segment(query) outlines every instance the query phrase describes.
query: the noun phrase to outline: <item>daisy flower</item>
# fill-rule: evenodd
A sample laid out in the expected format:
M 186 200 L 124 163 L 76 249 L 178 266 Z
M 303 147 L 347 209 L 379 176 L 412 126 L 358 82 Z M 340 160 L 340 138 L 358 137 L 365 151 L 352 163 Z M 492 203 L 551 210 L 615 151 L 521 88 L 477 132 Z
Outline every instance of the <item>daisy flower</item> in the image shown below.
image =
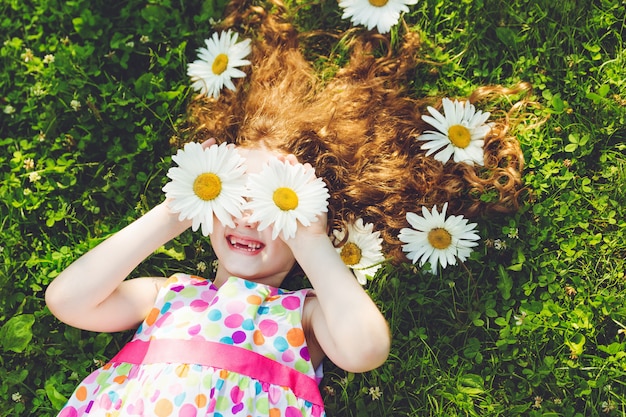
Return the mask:
M 188 143 L 171 158 L 179 166 L 168 169 L 167 177 L 172 180 L 162 188 L 168 198 L 173 200 L 168 204 L 173 213 L 179 213 L 179 220 L 192 219 L 192 230 L 196 231 L 202 225 L 202 234 L 206 236 L 213 231 L 213 215 L 224 225 L 234 227 L 233 216 L 241 218 L 246 184 L 244 160 L 233 147 L 228 147 L 226 143 L 203 148 L 201 144 L 195 143 Z
M 370 31 L 375 25 L 379 33 L 386 33 L 390 31 L 391 27 L 398 23 L 400 17 L 400 13 L 409 11 L 408 5 L 413 5 L 417 3 L 417 0 L 340 0 L 339 5 L 344 11 L 342 18 L 350 18 L 351 22 L 356 25 L 364 25 Z
M 417 140 L 428 141 L 420 147 L 427 150 L 427 156 L 436 152 L 435 159 L 445 164 L 454 154 L 454 162 L 464 162 L 470 164 L 484 165 L 483 156 L 484 139 L 491 129 L 492 123 L 485 123 L 490 116 L 489 112 L 476 111 L 475 106 L 468 102 L 453 101 L 445 97 L 442 102 L 444 115 L 432 107 L 427 107 L 432 116 L 422 114 L 422 119 L 438 130 L 437 131 L 427 130 Z
M 273 224 L 272 240 L 276 238 L 282 232 L 284 238 L 288 239 L 295 236 L 298 221 L 304 226 L 308 226 L 317 219 L 317 215 L 327 212 L 327 208 L 329 195 L 325 184 L 320 178 L 316 178 L 313 169 L 307 169 L 303 164 L 294 164 L 274 158 L 264 168 L 260 173 L 249 175 L 247 196 L 251 199 L 245 207 L 252 212 L 249 219 L 250 223 L 259 222 L 258 230 L 261 231 Z
M 248 60 L 244 59 L 251 51 L 249 38 L 237 44 L 238 34 L 229 30 L 226 32 L 214 33 L 211 39 L 205 39 L 206 48 L 197 49 L 199 59 L 189 64 L 187 74 L 191 77 L 192 88 L 210 97 L 217 98 L 221 89 L 225 86 L 231 90 L 236 90 L 231 78 L 243 78 L 246 74 L 235 67 L 251 64 Z
M 361 285 L 365 285 L 367 281 L 367 276 L 373 277 L 377 271 L 381 266 L 381 262 L 385 260 L 382 250 L 382 239 L 379 231 L 373 232 L 373 224 L 369 223 L 365 224 L 362 218 L 358 218 L 355 223 L 347 226 L 348 238 L 346 242 L 342 246 L 337 248 L 342 260 L 354 273 L 358 281 Z M 333 234 L 338 241 L 342 241 L 347 233 L 343 230 L 334 230 Z
M 398 236 L 399 240 L 405 243 L 402 250 L 407 253 L 407 257 L 415 264 L 419 259 L 421 267 L 428 261 L 431 266 L 431 273 L 436 274 L 438 262 L 444 268 L 448 265 L 456 265 L 458 259 L 464 262 L 469 256 L 473 247 L 478 245 L 479 236 L 476 232 L 476 223 L 470 223 L 462 216 L 456 216 L 452 215 L 446 218 L 447 203 L 445 203 L 440 214 L 435 205 L 431 211 L 422 206 L 422 216 L 410 212 L 405 215 L 412 228 L 402 228 Z

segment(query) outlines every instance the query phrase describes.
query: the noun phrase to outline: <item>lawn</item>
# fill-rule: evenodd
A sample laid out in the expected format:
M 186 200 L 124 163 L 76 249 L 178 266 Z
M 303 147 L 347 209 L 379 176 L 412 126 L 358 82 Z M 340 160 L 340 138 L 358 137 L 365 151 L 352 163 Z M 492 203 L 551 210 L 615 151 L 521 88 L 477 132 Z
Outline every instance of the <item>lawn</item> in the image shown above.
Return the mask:
M 393 339 L 391 357 L 382 367 L 364 374 L 348 374 L 327 363 L 322 390 L 330 416 L 626 416 L 626 46 L 626 3 L 621 0 L 461 0 L 421 0 L 403 17 L 409 28 L 422 36 L 423 47 L 410 90 L 417 97 L 441 95 L 464 98 L 482 84 L 511 86 L 523 81 L 532 83 L 525 116 L 515 128 L 525 155 L 524 181 L 528 191 L 520 211 L 512 215 L 477 219 L 482 242 L 465 263 L 431 274 L 411 265 L 385 266 L 367 288 L 390 322 Z M 54 416 L 81 379 L 112 356 L 128 338 L 130 334 L 97 334 L 70 328 L 57 321 L 45 307 L 43 296 L 47 284 L 74 259 L 161 201 L 165 175 L 180 139 L 186 102 L 193 96 L 185 70 L 224 7 L 220 0 L 0 0 L 0 147 L 0 352 L 0 416 Z M 183 270 L 200 273 L 211 266 L 212 251 L 202 235 L 186 232 L 142 264 L 137 274 L 161 275 Z M 304 30 L 349 30 L 335 1 L 293 1 L 297 24 Z M 340 41 L 326 45 L 305 44 L 323 78 L 344 58 Z M 394 43 L 400 30 L 396 26 L 389 35 Z

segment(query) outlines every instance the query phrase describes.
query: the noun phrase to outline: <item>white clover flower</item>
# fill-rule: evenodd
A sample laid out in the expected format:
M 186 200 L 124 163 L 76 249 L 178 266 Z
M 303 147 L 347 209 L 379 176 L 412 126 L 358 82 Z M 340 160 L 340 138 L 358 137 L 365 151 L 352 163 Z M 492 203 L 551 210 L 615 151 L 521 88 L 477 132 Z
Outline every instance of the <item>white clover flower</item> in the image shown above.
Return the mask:
M 397 24 L 400 18 L 400 13 L 409 11 L 408 5 L 413 5 L 417 3 L 417 0 L 340 0 L 339 5 L 343 10 L 342 19 L 350 18 L 351 22 L 356 25 L 365 25 L 369 31 L 376 26 L 379 33 L 386 33 L 390 31 L 391 27 Z
M 206 236 L 213 231 L 213 215 L 226 226 L 234 226 L 232 216 L 241 217 L 245 190 L 245 170 L 244 161 L 235 148 L 229 146 L 225 143 L 204 148 L 199 143 L 188 143 L 171 158 L 179 166 L 168 169 L 167 176 L 172 180 L 163 187 L 166 197 L 171 199 L 168 206 L 175 213 L 180 213 L 179 220 L 192 219 L 192 230 L 196 231 L 202 225 L 202 234 Z
M 379 387 L 377 386 L 375 387 L 370 387 L 368 390 L 368 392 L 372 399 L 374 401 L 378 400 L 382 397 L 382 393 Z
M 527 315 L 527 313 L 522 311 L 519 316 L 517 315 L 512 316 L 514 317 L 516 326 L 522 326 Z
M 272 158 L 260 173 L 250 174 L 248 184 L 248 195 L 251 199 L 245 207 L 252 212 L 249 219 L 250 223 L 259 222 L 258 230 L 261 231 L 273 224 L 272 239 L 276 239 L 281 232 L 285 240 L 294 237 L 299 223 L 308 227 L 312 222 L 317 221 L 317 216 L 327 211 L 329 194 L 325 184 L 320 178 L 316 178 L 313 168 L 306 169 L 303 164 L 292 164 L 287 161 L 281 161 L 277 158 Z
M 30 173 L 29 174 L 29 181 L 32 183 L 39 181 L 41 178 L 40 174 L 38 172 L 34 171 Z
M 422 216 L 410 212 L 406 214 L 407 221 L 414 228 L 402 228 L 398 236 L 399 240 L 405 243 L 402 250 L 407 253 L 407 257 L 415 264 L 419 259 L 421 267 L 429 261 L 432 274 L 436 273 L 438 263 L 444 268 L 448 265 L 456 265 L 457 259 L 464 262 L 472 252 L 471 248 L 478 245 L 476 241 L 480 239 L 475 229 L 478 224 L 469 222 L 462 216 L 450 216 L 446 218 L 447 203 L 445 203 L 440 214 L 435 205 L 430 212 L 426 207 L 422 207 Z
M 44 96 L 46 94 L 46 90 L 44 89 L 40 83 L 36 83 L 32 88 L 31 86 L 31 92 L 33 96 L 38 97 Z
M 382 252 L 382 239 L 379 231 L 373 232 L 373 224 L 369 223 L 365 224 L 362 218 L 358 218 L 354 224 L 347 225 L 348 239 L 341 247 L 336 248 L 343 261 L 354 273 L 358 282 L 362 285 L 367 284 L 367 277 L 373 277 L 380 267 L 385 258 Z M 345 237 L 346 231 L 342 230 L 334 230 L 333 235 L 338 241 L 342 241 Z
M 23 164 L 24 169 L 26 170 L 30 170 L 34 169 L 35 165 L 35 163 L 33 159 L 31 158 L 25 158 Z
M 30 48 L 26 48 L 24 53 L 21 54 L 21 58 L 25 61 L 23 62 L 29 62 L 33 60 L 34 59 L 34 55 L 31 49 Z
M 500 239 L 495 239 L 493 243 L 494 248 L 499 251 L 503 250 L 507 248 L 506 242 Z
M 512 239 L 516 239 L 519 238 L 519 229 L 517 228 L 511 228 L 508 233 L 507 236 Z
M 432 107 L 427 107 L 432 116 L 422 114 L 422 119 L 438 130 L 427 130 L 416 139 L 427 142 L 421 148 L 427 150 L 426 156 L 436 153 L 434 158 L 444 164 L 453 156 L 454 162 L 464 162 L 471 165 L 475 164 L 484 165 L 484 153 L 483 149 L 485 136 L 491 131 L 492 124 L 486 122 L 490 115 L 489 112 L 476 111 L 475 106 L 468 102 L 453 101 L 445 97 L 442 102 L 444 115 Z
M 236 68 L 245 65 L 249 65 L 250 61 L 244 59 L 251 51 L 249 38 L 237 43 L 238 34 L 229 30 L 226 32 L 214 33 L 211 39 L 205 40 L 206 47 L 197 49 L 199 59 L 189 64 L 187 73 L 190 77 L 192 82 L 192 88 L 210 97 L 217 98 L 224 86 L 229 89 L 235 91 L 235 86 L 231 78 L 243 78 L 247 74 Z
M 9 104 L 5 106 L 3 110 L 4 114 L 10 115 L 11 114 L 15 113 L 16 109 L 11 105 Z
M 78 111 L 81 107 L 81 104 L 79 100 L 73 99 L 72 101 L 71 99 L 70 106 L 74 111 Z
M 22 399 L 22 395 L 18 392 L 14 392 L 11 397 L 14 402 L 21 402 Z

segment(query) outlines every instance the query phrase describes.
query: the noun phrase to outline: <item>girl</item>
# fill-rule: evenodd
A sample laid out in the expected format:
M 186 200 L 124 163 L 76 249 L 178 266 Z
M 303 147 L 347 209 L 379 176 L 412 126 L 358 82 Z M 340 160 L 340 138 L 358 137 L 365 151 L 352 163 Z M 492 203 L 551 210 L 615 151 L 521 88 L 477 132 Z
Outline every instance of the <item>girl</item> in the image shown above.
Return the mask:
M 132 341 L 109 363 L 83 380 L 59 416 L 94 415 L 218 416 L 231 415 L 276 416 L 325 415 L 316 380 L 321 377 L 320 365 L 324 356 L 349 372 L 363 372 L 381 365 L 389 354 L 390 338 L 386 320 L 342 260 L 328 234 L 361 218 L 381 232 L 385 252 L 391 260 L 404 260 L 397 231 L 406 226 L 405 214 L 423 205 L 450 203 L 449 210 L 474 215 L 490 211 L 507 212 L 517 208 L 521 185 L 522 154 L 518 142 L 508 134 L 508 118 L 494 122 L 485 141 L 484 165 L 479 167 L 465 163 L 442 163 L 427 155 L 416 137 L 429 128 L 420 115 L 425 104 L 406 95 L 407 76 L 415 66 L 419 40 L 415 33 L 407 32 L 397 52 L 376 58 L 372 51 L 387 39 L 376 34 L 350 40 L 351 61 L 328 82 L 320 82 L 300 50 L 298 32 L 283 16 L 288 11 L 277 1 L 273 11 L 233 1 L 221 26 L 242 31 L 254 38 L 247 77 L 237 80 L 235 91 L 223 91 L 218 98 L 197 97 L 189 106 L 188 138 L 210 147 L 215 141 L 233 143 L 246 160 L 247 174 L 257 173 L 271 158 L 310 164 L 330 189 L 329 212 L 307 227 L 299 225 L 294 238 L 273 240 L 271 228 L 259 231 L 247 212 L 235 219 L 233 228 L 215 219 L 210 241 L 220 264 L 212 280 L 181 274 L 166 277 L 125 278 L 152 252 L 187 229 L 192 223 L 178 220 L 165 201 L 70 265 L 48 287 L 45 298 L 52 312 L 65 323 L 88 330 L 110 332 L 140 327 Z M 288 273 L 300 267 L 314 288 L 290 292 L 279 289 Z M 493 96 L 521 91 L 523 87 L 511 90 L 495 87 L 478 90 L 469 100 L 473 102 Z M 486 191 L 495 196 L 490 199 L 480 198 Z
M 107 365 L 84 380 L 59 416 L 90 415 L 235 415 L 243 409 L 245 415 L 323 415 L 323 408 L 315 378 L 324 354 L 347 371 L 362 372 L 377 367 L 386 359 L 390 344 L 389 332 L 383 316 L 341 260 L 326 233 L 326 221 L 322 218 L 308 227 L 299 227 L 294 239 L 271 239 L 271 227 L 257 232 L 257 224 L 248 222 L 249 212 L 234 220 L 235 228 L 227 227 L 216 219 L 210 241 L 220 263 L 212 282 L 187 275 L 175 275 L 169 279 L 158 277 L 125 279 L 139 263 L 159 247 L 188 228 L 191 222 L 182 222 L 163 203 L 80 258 L 58 276 L 47 289 L 46 300 L 53 314 L 70 325 L 89 330 L 109 332 L 125 330 L 141 325 L 132 341 Z M 284 292 L 278 289 L 297 260 L 315 288 L 315 293 L 308 291 Z M 260 147 L 240 150 L 245 157 L 248 174 L 257 172 L 277 153 Z

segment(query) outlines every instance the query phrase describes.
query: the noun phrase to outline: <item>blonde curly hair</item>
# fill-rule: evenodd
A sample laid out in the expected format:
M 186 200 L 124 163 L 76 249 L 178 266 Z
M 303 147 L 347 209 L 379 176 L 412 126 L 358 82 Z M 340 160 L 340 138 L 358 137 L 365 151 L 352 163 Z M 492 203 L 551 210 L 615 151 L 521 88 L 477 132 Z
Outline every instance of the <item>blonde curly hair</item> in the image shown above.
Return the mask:
M 310 163 L 327 183 L 331 196 L 329 202 L 329 226 L 341 228 L 361 217 L 381 233 L 386 254 L 396 260 L 405 260 L 397 234 L 406 224 L 405 213 L 449 202 L 449 212 L 472 217 L 487 213 L 509 213 L 518 209 L 522 190 L 523 154 L 518 140 L 510 134 L 510 119 L 507 112 L 500 112 L 484 144 L 484 167 L 450 162 L 444 164 L 425 154 L 416 138 L 425 130 L 433 129 L 420 118 L 427 105 L 440 106 L 441 98 L 412 98 L 405 87 L 417 61 L 420 39 L 417 33 L 406 30 L 399 46 L 393 49 L 385 36 L 367 32 L 350 38 L 350 61 L 329 80 L 320 80 L 311 64 L 303 55 L 300 43 L 302 36 L 286 17 L 285 5 L 273 0 L 272 11 L 240 1 L 232 1 L 220 26 L 224 29 L 232 27 L 252 39 L 251 66 L 246 69 L 248 76 L 237 81 L 237 91 L 224 90 L 217 100 L 198 95 L 189 105 L 190 134 L 184 139 L 200 141 L 211 137 L 241 146 L 259 146 L 294 154 L 300 161 Z M 526 83 L 512 88 L 493 86 L 478 88 L 467 100 L 476 103 L 498 96 L 514 94 L 531 89 Z M 382 43 L 387 45 L 388 54 L 377 58 L 373 51 Z M 482 198 L 487 192 L 494 198 Z

